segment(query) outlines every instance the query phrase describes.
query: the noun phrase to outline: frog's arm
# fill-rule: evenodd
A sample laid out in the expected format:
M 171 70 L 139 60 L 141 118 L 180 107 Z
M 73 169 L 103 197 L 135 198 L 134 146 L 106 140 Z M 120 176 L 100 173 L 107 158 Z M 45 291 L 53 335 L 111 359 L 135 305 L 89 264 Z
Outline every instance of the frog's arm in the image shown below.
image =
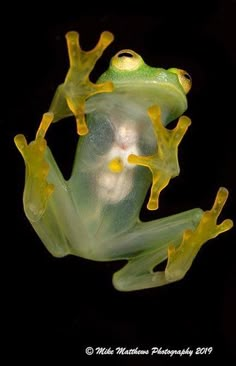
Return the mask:
M 84 51 L 80 48 L 79 41 L 79 36 L 77 32 L 71 31 L 66 34 L 67 45 L 68 49 L 70 65 L 69 70 L 66 76 L 64 83 L 60 85 L 57 89 L 49 110 L 54 116 L 53 123 L 73 114 L 76 119 L 77 131 L 79 135 L 87 135 L 88 130 L 84 115 L 85 113 L 85 103 L 88 98 L 98 93 L 111 92 L 113 88 L 112 82 L 107 82 L 100 84 L 94 84 L 89 79 L 89 74 L 93 69 L 96 62 L 101 56 L 106 47 L 113 41 L 113 35 L 109 32 L 103 32 L 100 37 L 100 39 L 95 48 L 89 51 Z
M 148 167 L 152 173 L 152 184 L 150 198 L 147 207 L 150 210 L 156 210 L 158 207 L 159 196 L 161 191 L 168 185 L 171 178 L 175 177 L 179 174 L 178 151 L 177 149 L 188 127 L 191 123 L 191 120 L 185 116 L 180 117 L 177 125 L 174 130 L 169 130 L 164 127 L 161 118 L 161 111 L 159 106 L 153 106 L 148 109 L 148 113 L 152 122 L 156 138 L 158 142 L 158 148 L 155 154 L 151 156 L 137 156 L 133 154 L 129 155 L 128 160 L 130 163 Z
M 67 185 L 47 145 L 45 137 L 46 132 L 53 119 L 52 113 L 45 113 L 36 135 L 35 140 L 28 144 L 23 134 L 15 136 L 15 142 L 25 161 L 26 169 L 26 180 L 23 197 L 24 209 L 29 220 L 35 230 L 50 252 L 55 256 L 60 257 L 74 252 L 73 243 L 77 242 L 74 238 L 80 236 L 82 243 L 86 241 L 89 249 L 89 238 L 84 228 L 72 199 Z M 80 253 L 80 247 L 78 243 L 75 250 Z M 81 248 L 81 256 L 83 251 Z
M 228 219 L 217 225 L 217 220 L 228 196 L 228 191 L 224 188 L 220 188 L 218 192 L 213 206 L 211 210 L 204 212 L 199 209 L 194 209 L 190 211 L 148 223 L 139 223 L 135 229 L 124 238 L 120 238 L 122 245 L 122 250 L 126 255 L 126 259 L 130 260 L 122 269 L 114 274 L 113 279 L 113 284 L 118 290 L 125 291 L 129 291 L 160 286 L 182 279 L 191 266 L 192 263 L 202 245 L 209 240 L 230 229 L 233 225 L 232 221 Z M 168 258 L 167 264 L 164 271 L 154 271 L 154 267 L 165 260 Z M 138 255 L 129 259 L 129 251 L 134 250 L 134 244 Z M 114 246 L 112 256 L 119 256 L 118 247 L 113 242 Z

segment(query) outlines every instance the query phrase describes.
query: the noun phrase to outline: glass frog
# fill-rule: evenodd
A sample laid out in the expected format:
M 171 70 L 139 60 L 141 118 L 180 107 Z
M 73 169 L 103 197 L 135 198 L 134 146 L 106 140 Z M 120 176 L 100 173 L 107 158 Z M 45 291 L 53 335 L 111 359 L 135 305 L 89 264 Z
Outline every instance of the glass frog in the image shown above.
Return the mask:
M 176 68 L 168 69 L 149 67 L 136 52 L 126 49 L 119 52 L 112 58 L 108 69 L 95 84 L 90 81 L 89 76 L 97 60 L 113 39 L 111 32 L 103 32 L 96 47 L 89 52 L 80 49 L 78 33 L 73 31 L 66 34 L 70 66 L 64 82 L 57 89 L 48 112 L 44 114 L 34 141 L 28 143 L 23 135 L 16 135 L 15 142 L 25 161 L 26 169 L 26 176 L 23 200 L 26 215 L 35 230 L 49 251 L 53 256 L 60 257 L 70 254 L 98 261 L 128 260 L 123 268 L 113 275 L 113 286 L 120 291 L 130 291 L 165 285 L 183 278 L 201 247 L 205 242 L 230 229 L 234 223 L 228 219 L 217 225 L 217 220 L 228 196 L 228 191 L 224 188 L 219 189 L 212 208 L 205 212 L 198 208 L 149 222 L 141 222 L 139 215 L 146 196 L 150 188 L 150 195 L 147 207 L 150 210 L 157 210 L 160 192 L 167 186 L 171 178 L 176 177 L 180 171 L 178 160 L 178 147 L 191 122 L 187 116 L 182 115 L 187 108 L 186 95 L 191 87 L 191 79 L 187 72 Z M 47 144 L 45 136 L 50 124 L 72 115 L 75 117 L 79 138 L 71 178 L 66 181 L 61 173 Z M 167 259 L 165 271 L 155 271 L 155 266 Z M 179 118 L 175 129 L 167 129 L 166 124 Z

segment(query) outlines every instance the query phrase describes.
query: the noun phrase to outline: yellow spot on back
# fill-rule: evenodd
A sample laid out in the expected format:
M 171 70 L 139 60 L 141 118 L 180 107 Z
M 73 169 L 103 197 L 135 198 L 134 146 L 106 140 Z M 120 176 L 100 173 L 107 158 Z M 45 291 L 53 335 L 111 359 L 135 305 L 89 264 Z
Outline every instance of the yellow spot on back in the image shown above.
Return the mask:
M 120 173 L 122 172 L 124 168 L 122 160 L 118 157 L 113 159 L 108 163 L 108 168 L 109 168 L 111 172 L 116 173 Z

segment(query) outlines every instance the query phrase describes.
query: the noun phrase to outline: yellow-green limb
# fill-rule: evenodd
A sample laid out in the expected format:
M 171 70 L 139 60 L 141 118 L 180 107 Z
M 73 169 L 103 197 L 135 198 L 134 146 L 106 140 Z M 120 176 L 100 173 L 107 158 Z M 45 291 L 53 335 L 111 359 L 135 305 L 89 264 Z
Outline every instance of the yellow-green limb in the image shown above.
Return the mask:
M 232 220 L 228 219 L 224 220 L 221 224 L 217 224 L 217 220 L 223 208 L 228 196 L 228 192 L 226 188 L 221 187 L 218 191 L 212 209 L 203 213 L 203 215 L 197 227 L 194 231 L 190 230 L 185 230 L 183 237 L 182 242 L 179 247 L 170 246 L 168 249 L 168 259 L 167 266 L 165 272 L 166 280 L 171 281 L 176 280 L 176 278 L 182 278 L 191 266 L 192 262 L 203 244 L 209 240 L 228 230 L 232 228 L 233 224 Z
M 158 204 L 160 192 L 168 185 L 170 179 L 178 175 L 180 170 L 178 160 L 178 147 L 191 122 L 189 118 L 185 116 L 180 117 L 177 125 L 172 131 L 165 128 L 161 120 L 161 112 L 159 106 L 153 106 L 148 109 L 148 114 L 153 124 L 154 131 L 157 141 L 157 150 L 155 154 L 150 156 L 138 156 L 133 154 L 129 155 L 128 160 L 129 163 L 140 165 L 149 168 L 152 174 L 152 184 L 150 196 L 147 207 L 150 210 L 154 210 L 158 208 Z
M 28 144 L 24 135 L 20 134 L 13 139 L 25 162 L 26 168 L 26 183 L 24 193 L 24 205 L 27 216 L 29 217 L 31 221 L 37 221 L 45 211 L 48 200 L 54 189 L 53 185 L 47 182 L 47 178 L 49 171 L 49 166 L 45 158 L 45 153 L 47 144 L 45 138 L 46 132 L 53 120 L 53 113 L 45 113 L 40 124 L 38 131 L 37 131 L 35 140 Z
M 101 56 L 103 52 L 113 40 L 114 38 L 113 34 L 109 32 L 103 32 L 100 37 L 99 41 L 93 50 L 87 51 L 83 51 L 79 44 L 79 34 L 74 31 L 66 33 L 67 48 L 68 46 L 69 62 L 70 66 L 64 82 L 63 84 L 59 86 L 51 106 L 50 109 L 56 116 L 60 113 L 60 118 L 56 118 L 56 120 L 60 119 L 66 116 L 66 110 L 62 111 L 61 109 L 64 101 L 66 100 L 67 105 L 69 109 L 74 115 L 76 119 L 77 131 L 79 135 L 86 135 L 88 132 L 88 128 L 85 119 L 85 103 L 88 98 L 98 93 L 111 92 L 113 89 L 113 84 L 109 82 L 98 84 L 94 84 L 89 80 L 89 76 L 94 67 L 95 64 Z

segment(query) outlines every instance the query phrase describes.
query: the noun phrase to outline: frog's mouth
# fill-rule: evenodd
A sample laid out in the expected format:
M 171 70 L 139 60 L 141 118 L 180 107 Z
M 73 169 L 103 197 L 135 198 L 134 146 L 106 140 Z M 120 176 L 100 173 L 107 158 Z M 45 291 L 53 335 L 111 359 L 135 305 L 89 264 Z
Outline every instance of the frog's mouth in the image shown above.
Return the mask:
M 151 83 L 149 82 L 140 83 L 140 87 L 137 88 L 137 83 L 133 89 L 129 84 L 129 91 L 125 86 L 119 85 L 119 87 L 115 87 L 114 93 L 124 94 L 127 99 L 131 99 L 144 108 L 146 112 L 148 108 L 153 105 L 156 105 L 160 107 L 162 116 L 162 120 L 165 125 L 174 120 L 183 114 L 187 108 L 187 99 L 185 95 L 177 88 L 173 84 L 161 83 L 156 83 L 155 81 Z
M 171 84 L 166 87 L 166 82 L 164 87 L 159 83 L 144 83 L 142 82 L 138 88 L 136 83 L 134 87 L 129 84 L 123 83 L 115 86 L 114 91 L 110 93 L 103 93 L 93 96 L 86 101 L 86 108 L 85 112 L 88 113 L 95 111 L 100 111 L 105 113 L 110 110 L 119 109 L 126 110 L 130 117 L 136 116 L 147 115 L 147 110 L 150 106 L 155 105 L 160 106 L 163 124 L 166 125 L 170 122 L 176 119 L 184 113 L 187 108 L 187 100 L 184 94 L 182 93 Z

